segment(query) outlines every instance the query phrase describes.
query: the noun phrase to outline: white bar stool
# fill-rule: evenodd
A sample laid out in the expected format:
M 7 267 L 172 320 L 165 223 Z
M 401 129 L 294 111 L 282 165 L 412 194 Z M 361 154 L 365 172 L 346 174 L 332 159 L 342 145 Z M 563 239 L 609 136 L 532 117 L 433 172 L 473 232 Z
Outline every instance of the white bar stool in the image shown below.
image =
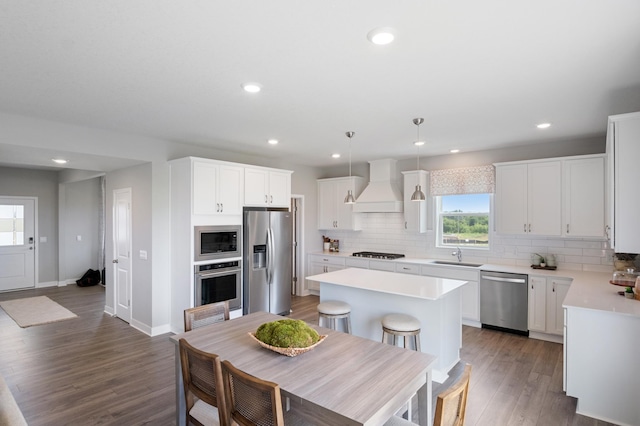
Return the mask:
M 413 337 L 413 346 L 416 351 L 421 351 L 420 346 L 420 337 L 421 325 L 419 320 L 412 316 L 404 314 L 388 314 L 383 317 L 381 321 L 383 330 L 382 338 L 382 342 L 385 343 L 389 335 L 393 336 L 393 344 L 395 347 L 398 335 L 404 338 L 404 347 L 407 348 L 407 341 L 409 337 Z
M 350 318 L 351 306 L 345 302 L 339 301 L 325 301 L 318 304 L 317 308 L 319 316 L 317 325 L 322 326 L 323 319 L 327 320 L 328 324 L 327 327 L 338 331 L 337 324 L 337 320 L 341 319 L 345 320 L 344 327 L 346 333 L 351 334 L 351 323 Z

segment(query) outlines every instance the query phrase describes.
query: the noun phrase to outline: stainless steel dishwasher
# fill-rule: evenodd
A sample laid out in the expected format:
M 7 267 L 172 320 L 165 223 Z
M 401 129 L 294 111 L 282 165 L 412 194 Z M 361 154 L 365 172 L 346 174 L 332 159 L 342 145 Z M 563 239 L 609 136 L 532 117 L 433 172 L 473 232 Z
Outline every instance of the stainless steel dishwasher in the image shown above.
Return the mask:
M 483 328 L 492 328 L 524 335 L 528 335 L 528 275 L 481 270 L 480 291 L 480 318 Z

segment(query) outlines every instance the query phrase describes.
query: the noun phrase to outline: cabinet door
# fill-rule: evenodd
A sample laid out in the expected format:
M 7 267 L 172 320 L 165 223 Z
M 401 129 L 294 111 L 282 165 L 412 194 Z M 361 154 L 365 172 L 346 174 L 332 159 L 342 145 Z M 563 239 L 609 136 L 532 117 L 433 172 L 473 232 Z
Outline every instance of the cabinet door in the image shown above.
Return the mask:
M 336 185 L 336 193 L 334 201 L 335 202 L 336 212 L 337 228 L 342 229 L 350 230 L 354 228 L 353 223 L 353 204 L 344 204 L 344 198 L 346 197 L 348 190 L 354 190 L 354 181 L 349 178 L 335 181 Z M 354 197 L 357 196 L 355 190 L 354 192 Z
M 614 215 L 615 251 L 625 253 L 640 253 L 640 247 L 640 221 L 637 214 L 640 210 L 640 200 L 637 196 L 637 187 L 640 180 L 640 168 L 637 163 L 640 156 L 640 114 L 631 114 L 615 122 L 614 162 L 615 166 L 614 175 Z
M 226 166 L 220 164 L 218 171 L 219 182 L 218 183 L 218 200 L 220 212 L 224 214 L 242 214 L 243 196 L 243 187 L 244 169 L 240 167 Z
M 496 218 L 496 228 L 498 233 L 511 234 L 525 234 L 527 230 L 527 164 L 515 165 L 500 166 L 496 167 L 496 191 L 495 196 Z
M 549 279 L 549 283 L 547 289 L 547 318 L 546 331 L 553 334 L 562 335 L 564 334 L 564 314 L 562 304 L 565 298 L 571 284 L 571 280 Z
M 246 206 L 268 206 L 268 171 L 259 169 L 245 168 L 244 183 L 244 201 Z
M 404 209 L 405 229 L 412 232 L 423 233 L 427 231 L 427 200 L 421 201 L 411 201 L 411 197 L 417 184 L 421 185 L 424 192 L 428 192 L 427 183 L 427 177 L 426 172 L 420 171 L 412 171 L 408 172 L 403 172 L 404 200 Z
M 479 308 L 479 283 L 476 281 L 468 281 L 468 283 L 462 287 L 462 318 L 471 320 L 476 321 L 480 321 Z
M 603 237 L 605 222 L 605 192 L 604 157 L 570 160 L 565 161 L 563 165 L 564 183 L 563 235 L 570 237 Z
M 192 203 L 193 209 L 192 211 L 194 215 L 202 215 L 217 214 L 220 210 L 218 201 L 216 197 L 216 189 L 218 182 L 218 165 L 201 162 L 193 162 L 192 186 L 193 190 Z
M 323 230 L 332 229 L 336 227 L 336 186 L 334 181 L 318 181 L 317 185 L 318 195 L 318 201 L 317 205 L 318 211 L 318 229 Z
M 531 276 L 530 274 L 528 281 L 528 326 L 530 331 L 536 331 L 545 332 L 546 330 L 547 302 L 547 280 L 543 277 Z
M 284 172 L 279 172 L 271 171 L 269 174 L 269 205 L 276 207 L 289 207 L 291 200 L 291 177 L 290 173 Z
M 528 210 L 528 219 L 527 230 L 530 235 L 536 235 L 561 236 L 561 201 L 562 197 L 561 170 L 562 163 L 559 161 L 548 162 L 534 163 L 528 165 Z

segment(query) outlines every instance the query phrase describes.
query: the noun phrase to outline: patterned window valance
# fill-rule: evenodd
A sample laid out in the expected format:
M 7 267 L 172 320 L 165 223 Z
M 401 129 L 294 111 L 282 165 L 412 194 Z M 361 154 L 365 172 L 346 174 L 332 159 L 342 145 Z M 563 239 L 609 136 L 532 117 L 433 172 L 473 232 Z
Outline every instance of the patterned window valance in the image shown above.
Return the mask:
M 430 195 L 434 196 L 485 193 L 493 193 L 495 190 L 495 170 L 493 165 L 430 171 Z

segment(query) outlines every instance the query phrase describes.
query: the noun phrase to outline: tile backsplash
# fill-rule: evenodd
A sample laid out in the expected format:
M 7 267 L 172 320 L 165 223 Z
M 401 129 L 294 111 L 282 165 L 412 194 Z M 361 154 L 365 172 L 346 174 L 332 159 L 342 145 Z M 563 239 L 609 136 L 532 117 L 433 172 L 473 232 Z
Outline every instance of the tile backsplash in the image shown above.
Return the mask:
M 559 269 L 564 269 L 609 272 L 613 270 L 613 253 L 607 241 L 594 239 L 573 239 L 497 235 L 493 233 L 490 237 L 490 249 L 486 250 L 461 247 L 463 255 L 462 261 L 469 262 L 527 266 L 531 265 L 531 253 L 554 254 Z M 322 231 L 322 235 L 340 240 L 340 252 L 373 251 L 392 253 L 401 253 L 408 257 L 447 259 L 456 259 L 451 255 L 454 248 L 438 248 L 435 244 L 435 231 L 429 231 L 423 234 L 418 234 L 404 230 L 404 217 L 402 213 L 362 213 L 362 231 Z

